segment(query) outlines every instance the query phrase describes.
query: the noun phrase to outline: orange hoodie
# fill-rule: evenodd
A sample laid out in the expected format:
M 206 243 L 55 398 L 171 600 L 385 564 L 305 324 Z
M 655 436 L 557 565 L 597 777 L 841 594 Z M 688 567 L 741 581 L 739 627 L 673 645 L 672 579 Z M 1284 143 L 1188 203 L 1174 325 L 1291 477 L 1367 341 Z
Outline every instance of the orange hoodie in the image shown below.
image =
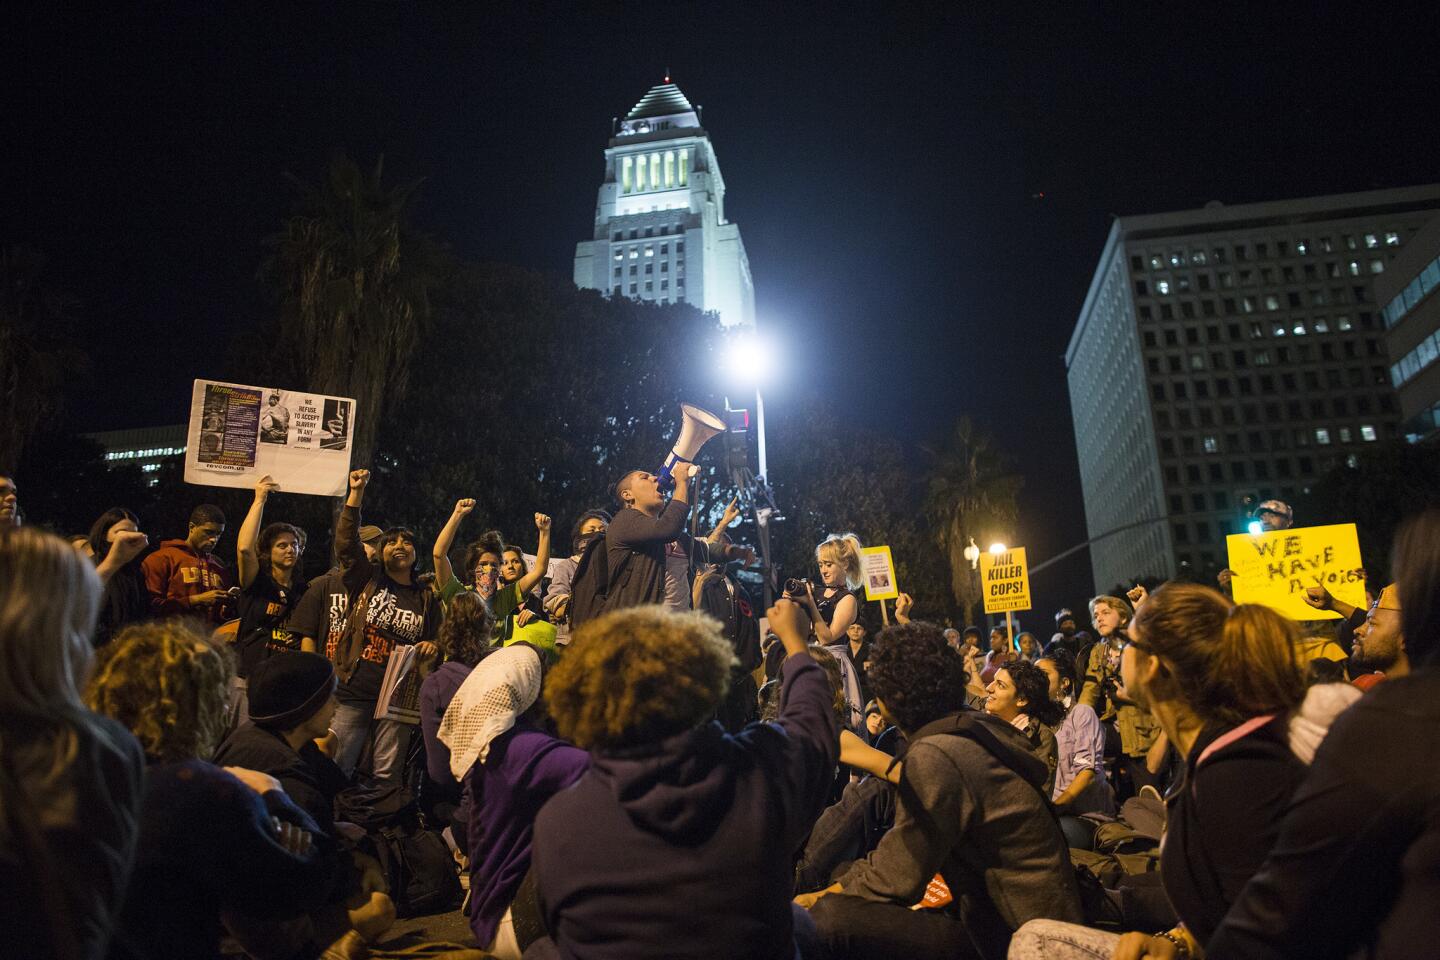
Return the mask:
M 218 625 L 226 620 L 226 603 L 219 603 L 206 607 L 191 606 L 186 599 L 213 589 L 229 589 L 230 579 L 223 563 L 212 554 L 199 555 L 184 539 L 162 541 L 162 545 L 141 562 L 150 599 L 150 609 L 155 616 L 194 615 Z

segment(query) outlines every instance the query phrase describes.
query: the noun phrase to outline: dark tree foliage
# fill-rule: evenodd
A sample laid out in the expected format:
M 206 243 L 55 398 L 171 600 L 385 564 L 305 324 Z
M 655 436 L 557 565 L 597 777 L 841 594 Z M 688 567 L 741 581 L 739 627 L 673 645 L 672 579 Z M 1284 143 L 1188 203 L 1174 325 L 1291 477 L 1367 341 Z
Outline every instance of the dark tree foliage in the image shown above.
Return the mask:
M 708 382 L 717 330 L 713 317 L 688 306 L 646 304 L 577 289 L 566 279 L 510 267 L 458 263 L 433 289 L 432 320 L 411 360 L 411 383 L 403 399 L 384 407 L 367 514 L 414 525 L 428 545 L 458 498 L 472 497 L 479 501 L 456 545 L 493 526 L 527 549 L 534 549 L 534 512 L 550 513 L 564 538 L 574 517 L 596 505 L 613 510 L 611 487 L 621 475 L 633 469 L 657 470 L 679 427 L 682 401 L 719 410 L 721 403 Z M 719 443 L 704 459 L 718 463 Z
M 942 621 L 959 616 L 949 586 L 951 571 L 921 508 L 929 479 L 914 466 L 920 461 L 918 449 L 877 431 L 861 429 L 841 420 L 813 399 L 774 405 L 776 412 L 766 427 L 770 440 L 770 467 L 775 481 L 776 497 L 786 520 L 774 533 L 782 577 L 799 576 L 818 581 L 813 549 L 830 533 L 854 532 L 865 546 L 888 544 L 892 549 L 899 588 L 917 599 L 913 617 Z M 882 622 L 878 603 L 865 604 L 864 617 L 875 628 Z
M 1440 448 L 1432 444 L 1418 446 L 1394 443 L 1357 455 L 1355 467 L 1340 463 L 1318 481 L 1293 506 L 1297 526 L 1311 526 L 1350 522 L 1357 524 L 1362 556 L 1369 581 L 1382 585 L 1391 582 L 1390 551 L 1395 531 L 1403 519 L 1427 507 L 1440 504 Z

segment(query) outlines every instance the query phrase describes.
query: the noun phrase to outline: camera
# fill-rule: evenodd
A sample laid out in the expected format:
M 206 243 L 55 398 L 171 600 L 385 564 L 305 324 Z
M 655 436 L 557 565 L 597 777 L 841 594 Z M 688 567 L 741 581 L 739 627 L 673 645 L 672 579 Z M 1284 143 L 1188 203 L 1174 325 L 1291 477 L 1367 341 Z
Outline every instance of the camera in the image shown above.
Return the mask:
M 797 597 L 806 595 L 809 582 L 807 579 L 799 578 L 788 578 L 784 584 L 784 594 L 794 597 Z

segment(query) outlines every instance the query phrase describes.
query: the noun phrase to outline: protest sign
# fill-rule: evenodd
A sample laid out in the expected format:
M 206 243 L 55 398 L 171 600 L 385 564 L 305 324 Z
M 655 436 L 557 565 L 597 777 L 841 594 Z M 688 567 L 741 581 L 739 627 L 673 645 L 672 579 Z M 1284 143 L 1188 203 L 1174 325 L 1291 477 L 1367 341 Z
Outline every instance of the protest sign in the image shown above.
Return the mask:
M 1352 523 L 1289 529 L 1258 534 L 1235 534 L 1227 537 L 1228 563 L 1234 575 L 1230 584 L 1235 603 L 1257 603 L 1269 606 L 1292 620 L 1314 620 L 1339 618 L 1338 612 L 1318 610 L 1308 605 L 1304 599 L 1307 588 L 1323 586 L 1336 598 L 1356 607 L 1365 608 L 1364 575 L 1356 526 Z
M 890 546 L 883 545 L 861 549 L 861 570 L 867 601 L 894 599 L 898 597 L 898 589 Z
M 984 610 L 988 614 L 1032 609 L 1025 547 L 1013 547 L 997 554 L 987 552 L 980 555 L 980 570 Z
M 336 496 L 345 494 L 350 464 L 355 405 L 353 399 L 196 379 L 193 390 L 185 463 L 185 481 L 193 484 L 247 488 L 268 473 L 284 492 Z

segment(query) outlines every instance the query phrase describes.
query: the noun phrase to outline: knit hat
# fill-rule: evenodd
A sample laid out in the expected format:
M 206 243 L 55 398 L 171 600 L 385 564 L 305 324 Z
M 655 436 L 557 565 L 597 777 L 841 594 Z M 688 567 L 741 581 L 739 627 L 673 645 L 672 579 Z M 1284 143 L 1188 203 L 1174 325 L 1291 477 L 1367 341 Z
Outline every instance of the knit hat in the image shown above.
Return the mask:
M 1401 611 L 1401 605 L 1397 589 L 1396 584 L 1392 584 L 1383 588 L 1377 602 L 1378 609 Z
M 362 525 L 358 532 L 358 538 L 362 544 L 369 544 L 373 543 L 381 537 L 383 533 L 382 529 L 375 525 Z
M 284 730 L 293 729 L 318 712 L 336 689 L 337 679 L 334 667 L 328 659 L 317 654 L 293 651 L 278 652 L 264 660 L 251 672 L 248 680 L 249 712 L 251 720 L 256 726 Z
M 1078 624 L 1074 614 L 1069 608 L 1062 608 L 1056 612 L 1054 617 L 1057 628 L 1059 624 L 1067 619 Z

